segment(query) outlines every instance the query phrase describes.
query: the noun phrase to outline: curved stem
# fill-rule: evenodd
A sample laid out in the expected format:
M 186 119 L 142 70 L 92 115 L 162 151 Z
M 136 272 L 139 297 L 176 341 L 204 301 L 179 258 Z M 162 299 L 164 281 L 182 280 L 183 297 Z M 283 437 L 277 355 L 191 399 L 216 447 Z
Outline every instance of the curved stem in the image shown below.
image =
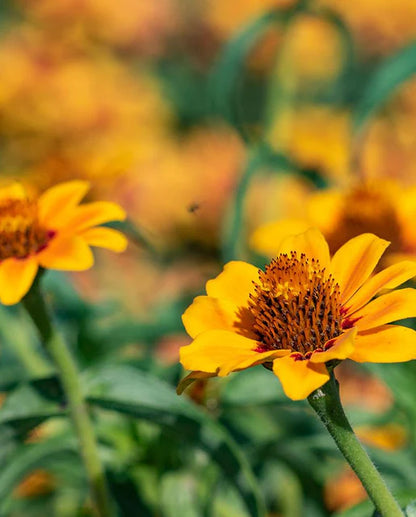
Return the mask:
M 347 419 L 340 400 L 338 385 L 332 370 L 330 380 L 323 386 L 312 393 L 308 398 L 309 403 L 316 412 L 333 438 L 339 449 L 359 478 L 373 503 L 382 517 L 404 517 L 404 514 L 379 473 L 356 436 Z
M 111 517 L 113 514 L 104 473 L 99 457 L 94 432 L 87 409 L 79 378 L 79 374 L 75 362 L 62 337 L 53 326 L 51 317 L 39 287 L 39 276 L 34 283 L 31 289 L 22 302 L 37 328 L 39 332 L 45 348 L 51 357 L 58 371 L 69 406 L 72 420 L 79 442 L 83 460 L 90 486 L 92 498 L 98 517 Z

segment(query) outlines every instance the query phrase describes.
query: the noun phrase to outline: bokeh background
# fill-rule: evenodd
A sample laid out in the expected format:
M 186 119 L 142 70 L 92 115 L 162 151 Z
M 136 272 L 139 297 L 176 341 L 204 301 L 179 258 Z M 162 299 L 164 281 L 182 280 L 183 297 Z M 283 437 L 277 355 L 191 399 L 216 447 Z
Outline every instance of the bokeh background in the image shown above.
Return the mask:
M 0 185 L 18 179 L 34 194 L 63 180 L 82 178 L 91 181 L 90 199 L 116 200 L 127 210 L 129 218 L 121 227 L 131 239 L 128 251 L 120 256 L 97 251 L 95 267 L 90 272 L 66 275 L 49 272 L 44 278 L 48 296 L 80 366 L 112 492 L 122 517 L 326 517 L 371 517 L 365 493 L 305 403 L 286 400 L 276 377 L 260 366 L 221 380 L 198 381 L 179 399 L 174 388 L 184 373 L 178 363 L 178 348 L 189 343 L 179 316 L 228 259 L 245 259 L 262 266 L 268 258 L 267 244 L 255 236 L 262 225 L 282 220 L 316 225 L 324 231 L 333 249 L 360 232 L 371 231 L 393 242 L 387 261 L 416 254 L 416 43 L 416 3 L 412 0 L 238 0 L 3 0 L 0 9 Z M 32 327 L 17 308 L 0 310 L 0 384 L 3 402 L 0 411 L 0 516 L 92 516 L 86 481 L 58 381 Z M 342 397 L 354 427 L 403 505 L 416 496 L 416 364 L 354 366 L 347 361 L 338 368 Z

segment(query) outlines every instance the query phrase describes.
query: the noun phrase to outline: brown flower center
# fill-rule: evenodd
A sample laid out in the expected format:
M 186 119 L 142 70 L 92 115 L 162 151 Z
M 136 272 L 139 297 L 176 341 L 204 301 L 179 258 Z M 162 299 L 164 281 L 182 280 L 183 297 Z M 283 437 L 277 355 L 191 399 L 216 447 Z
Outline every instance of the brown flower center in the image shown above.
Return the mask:
M 401 230 L 399 222 L 397 218 L 396 210 L 387 193 L 389 186 L 384 184 L 378 187 L 375 185 L 360 185 L 351 190 L 345 197 L 340 218 L 333 233 L 328 236 L 328 242 L 330 247 L 331 253 L 335 252 L 339 247 L 350 239 L 362 233 L 373 233 L 391 242 L 389 251 L 403 251 L 403 244 L 401 240 Z
M 323 350 L 329 348 L 328 342 L 340 334 L 342 315 L 339 288 L 332 276 L 326 274 L 325 269 L 321 269 L 318 260 L 310 260 L 303 254 L 299 256 L 293 251 L 290 255 L 282 254 L 272 261 L 259 276 L 259 283 L 255 285 L 255 293 L 250 296 L 249 308 L 254 320 L 253 329 L 260 343 L 259 351 L 265 351 L 277 349 L 289 349 L 307 357 L 315 350 Z
M 4 260 L 12 257 L 22 259 L 34 254 L 42 250 L 53 236 L 54 232 L 49 231 L 41 226 L 38 221 L 37 205 L 36 202 L 24 199 L 5 199 L 0 201 L 0 260 Z

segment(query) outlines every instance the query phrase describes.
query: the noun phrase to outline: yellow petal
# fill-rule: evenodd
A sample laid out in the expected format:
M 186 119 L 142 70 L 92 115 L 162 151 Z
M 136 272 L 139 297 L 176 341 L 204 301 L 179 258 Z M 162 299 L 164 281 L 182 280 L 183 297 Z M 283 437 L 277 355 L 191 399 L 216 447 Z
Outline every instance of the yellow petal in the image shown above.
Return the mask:
M 373 234 L 367 233 L 358 236 L 350 240 L 346 243 L 334 254 L 331 264 L 331 270 L 341 290 L 341 302 L 346 302 L 362 285 L 368 278 L 374 269 L 383 253 L 389 244 L 389 242 L 379 238 Z
M 411 288 L 405 288 L 388 293 L 377 298 L 353 314 L 349 316 L 353 322 L 357 320 L 354 324 L 360 331 L 370 329 L 388 323 L 394 322 L 399 320 L 416 316 L 416 290 Z
M 180 381 L 176 389 L 177 395 L 181 395 L 186 388 L 191 384 L 197 380 L 205 379 L 210 378 L 216 376 L 216 374 L 215 373 L 211 373 L 196 371 L 194 371 L 190 373 Z
M 288 236 L 283 240 L 279 249 L 279 253 L 285 253 L 290 254 L 291 251 L 296 251 L 298 255 L 304 253 L 309 258 L 318 259 L 321 267 L 326 269 L 329 265 L 330 261 L 329 247 L 322 233 L 317 228 L 309 228 L 307 231 L 297 235 Z
M 257 252 L 266 256 L 273 257 L 277 255 L 283 240 L 287 237 L 305 232 L 311 226 L 306 220 L 296 219 L 286 219 L 288 220 L 277 221 L 265 224 L 255 230 L 250 239 L 250 246 Z
M 56 229 L 61 227 L 66 221 L 74 209 L 86 194 L 90 186 L 88 181 L 75 180 L 59 184 L 47 190 L 40 196 L 38 201 L 39 213 L 39 219 L 42 225 Z
M 416 331 L 409 328 L 397 325 L 385 325 L 371 330 L 359 333 L 356 338 L 355 349 L 349 358 L 358 362 L 372 362 L 387 363 L 402 362 L 416 359 Z
M 102 201 L 90 203 L 75 207 L 71 216 L 65 221 L 65 226 L 74 233 L 79 232 L 98 225 L 112 221 L 118 221 L 123 220 L 127 217 L 125 212 L 117 203 Z
M 93 227 L 95 228 L 90 228 L 84 231 L 81 235 L 87 243 L 88 245 L 92 246 L 105 248 L 117 252 L 122 252 L 126 249 L 128 242 L 127 238 L 120 232 L 116 230 L 110 228 L 102 227 Z
M 226 264 L 223 271 L 214 279 L 208 281 L 206 285 L 206 290 L 209 297 L 220 298 L 228 300 L 240 307 L 247 306 L 249 298 L 249 294 L 254 292 L 254 287 L 253 282 L 258 282 L 259 278 L 259 270 L 254 266 L 245 262 L 239 261 L 233 261 Z
M 0 263 L 0 301 L 5 305 L 12 305 L 18 303 L 28 292 L 34 280 L 38 270 L 38 263 L 35 257 L 31 257 L 27 259 L 15 259 L 13 258 L 7 259 Z
M 227 330 L 238 333 L 250 338 L 255 339 L 255 335 L 251 332 L 253 322 L 253 318 L 247 309 L 240 309 L 230 301 L 206 296 L 200 296 L 195 298 L 193 302 L 187 309 L 181 318 L 188 334 L 193 338 L 204 331 L 217 329 L 220 330 Z
M 82 237 L 72 236 L 73 237 L 61 238 L 57 237 L 51 240 L 47 247 L 37 255 L 40 265 L 46 268 L 51 269 L 74 271 L 80 271 L 88 269 L 94 264 L 94 258 L 90 248 Z
M 359 309 L 372 299 L 377 294 L 384 289 L 393 289 L 410 279 L 416 276 L 416 261 L 404 261 L 387 268 L 378 273 L 365 282 L 361 288 L 352 296 L 348 302 L 348 313 L 351 313 Z
M 234 371 L 244 369 L 291 352 L 284 350 L 279 350 L 264 352 L 257 352 L 256 349 L 258 345 L 256 341 L 242 336 L 235 333 L 223 330 L 210 330 L 198 335 L 191 344 L 180 349 L 180 361 L 185 369 L 213 373 L 219 376 L 225 376 Z
M 310 362 L 315 363 L 324 363 L 334 359 L 342 360 L 348 358 L 354 350 L 355 342 L 355 337 L 357 333 L 357 328 L 352 328 L 347 331 L 336 338 L 332 346 L 328 350 L 321 352 L 314 352 L 310 358 Z
M 0 187 L 0 199 L 23 199 L 27 198 L 27 194 L 22 184 L 16 181 L 4 187 Z
M 292 356 L 288 355 L 278 359 L 273 362 L 273 371 L 278 376 L 286 395 L 293 400 L 299 400 L 304 399 L 309 396 L 312 392 L 326 383 L 329 379 L 329 375 L 327 370 L 325 364 L 314 364 L 307 360 L 295 360 Z

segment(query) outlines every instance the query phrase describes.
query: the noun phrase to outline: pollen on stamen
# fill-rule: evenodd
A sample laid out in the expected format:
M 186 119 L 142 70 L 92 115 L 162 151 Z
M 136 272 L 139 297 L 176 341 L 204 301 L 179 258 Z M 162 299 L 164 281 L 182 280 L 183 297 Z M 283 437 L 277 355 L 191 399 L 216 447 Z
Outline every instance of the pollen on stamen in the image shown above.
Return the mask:
M 295 251 L 288 254 L 281 254 L 259 273 L 259 282 L 255 284 L 255 291 L 250 297 L 249 308 L 254 320 L 253 327 L 254 333 L 258 336 L 259 352 L 280 349 L 290 349 L 298 360 L 310 357 L 312 353 L 327 350 L 326 344 L 342 333 L 342 310 L 339 287 L 331 275 L 327 274 L 316 259 L 308 259 L 304 254 L 298 255 Z
M 55 234 L 54 232 L 41 226 L 38 220 L 37 202 L 25 199 L 5 199 L 0 201 L 0 261 L 14 257 L 14 258 L 23 259 L 29 256 L 37 253 L 44 249 Z

